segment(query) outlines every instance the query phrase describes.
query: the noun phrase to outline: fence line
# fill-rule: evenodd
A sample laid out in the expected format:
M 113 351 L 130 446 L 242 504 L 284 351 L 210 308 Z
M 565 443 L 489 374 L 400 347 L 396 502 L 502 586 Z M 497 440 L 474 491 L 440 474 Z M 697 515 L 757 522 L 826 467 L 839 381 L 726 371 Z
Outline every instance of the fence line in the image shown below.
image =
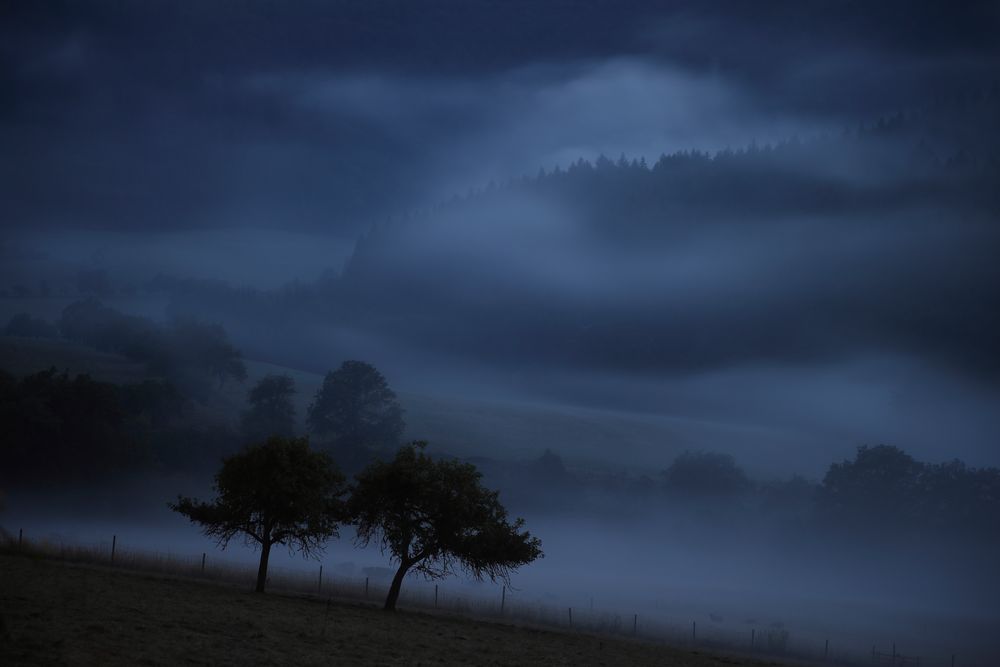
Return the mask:
M 859 665 L 886 664 L 902 667 L 929 666 L 919 658 L 898 653 L 893 643 L 891 655 L 877 651 L 874 644 L 870 655 L 833 648 L 829 639 L 817 645 L 793 645 L 786 630 L 752 628 L 743 632 L 699 628 L 695 619 L 686 631 L 683 624 L 642 616 L 637 613 L 623 615 L 605 610 L 594 610 L 592 598 L 589 607 L 561 607 L 519 599 L 505 586 L 494 596 L 475 596 L 466 591 L 449 591 L 438 584 L 410 580 L 402 589 L 398 603 L 400 608 L 513 623 L 652 642 L 773 658 L 800 660 L 823 665 Z M 258 566 L 248 563 L 236 563 L 220 558 L 207 559 L 207 553 L 187 556 L 123 546 L 114 534 L 110 542 L 86 544 L 29 539 L 21 528 L 16 538 L 0 532 L 0 550 L 9 553 L 25 553 L 75 562 L 101 565 L 118 569 L 156 573 L 230 584 L 254 590 Z M 324 573 L 322 564 L 318 564 L 318 573 L 278 566 L 269 567 L 268 590 L 280 593 L 303 595 L 322 600 L 380 603 L 388 592 L 389 583 L 376 580 Z

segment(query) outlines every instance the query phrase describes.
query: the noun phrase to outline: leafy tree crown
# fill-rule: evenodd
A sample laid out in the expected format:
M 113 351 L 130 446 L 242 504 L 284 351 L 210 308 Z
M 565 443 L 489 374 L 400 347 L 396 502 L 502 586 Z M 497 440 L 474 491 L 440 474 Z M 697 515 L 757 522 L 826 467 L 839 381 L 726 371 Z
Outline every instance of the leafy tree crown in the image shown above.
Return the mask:
M 350 505 L 357 528 L 357 539 L 362 546 L 375 542 L 404 566 L 420 572 L 429 578 L 440 578 L 461 569 L 475 578 L 508 581 L 513 570 L 542 556 L 540 541 L 523 528 L 523 519 L 510 520 L 495 491 L 488 490 L 480 484 L 481 475 L 473 465 L 455 461 L 435 460 L 425 453 L 425 442 L 415 442 L 401 448 L 391 462 L 378 461 L 359 474 Z
M 249 546 L 283 544 L 308 556 L 321 551 L 326 540 L 338 535 L 338 525 L 343 518 L 345 506 L 341 498 L 346 492 L 345 479 L 325 453 L 310 450 L 307 438 L 285 438 L 276 436 L 225 459 L 216 479 L 217 499 L 209 503 L 181 497 L 170 507 L 203 527 L 204 533 L 217 538 L 224 548 L 233 537 L 242 536 Z
M 326 375 L 322 386 L 308 410 L 307 422 L 311 432 L 354 446 L 375 447 L 392 447 L 397 445 L 404 429 L 403 411 L 396 396 L 384 377 L 374 366 L 362 361 L 345 361 L 339 369 Z

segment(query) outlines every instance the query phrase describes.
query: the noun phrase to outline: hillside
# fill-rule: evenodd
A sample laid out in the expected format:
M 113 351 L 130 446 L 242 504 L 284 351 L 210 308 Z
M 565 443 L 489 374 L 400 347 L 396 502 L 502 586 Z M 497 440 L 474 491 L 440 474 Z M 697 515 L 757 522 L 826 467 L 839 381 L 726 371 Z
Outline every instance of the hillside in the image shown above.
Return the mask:
M 23 665 L 70 664 L 133 665 L 209 664 L 214 665 L 274 664 L 401 665 L 658 665 L 668 667 L 701 667 L 764 664 L 758 661 L 708 655 L 664 646 L 449 617 L 404 612 L 392 614 L 367 606 L 272 594 L 262 596 L 227 586 L 73 565 L 57 561 L 6 555 L 0 557 L 0 663 Z
M 624 411 L 620 412 L 555 403 L 533 403 L 413 391 L 399 391 L 400 400 L 406 412 L 407 429 L 405 438 L 428 440 L 432 450 L 463 457 L 487 457 L 501 459 L 535 459 L 547 449 L 555 450 L 577 469 L 607 466 L 608 452 L 614 452 L 618 460 L 627 460 L 629 469 L 645 466 L 661 468 L 682 451 L 709 447 L 739 455 L 751 442 L 761 451 L 771 451 L 781 456 L 792 472 L 807 469 L 814 464 L 807 456 L 795 457 L 796 447 L 810 437 L 808 433 L 761 428 L 752 424 L 728 423 Z M 71 374 L 85 373 L 101 381 L 120 383 L 137 382 L 145 376 L 142 365 L 115 354 L 100 352 L 87 346 L 57 339 L 38 339 L 0 336 L 0 369 L 19 376 L 54 366 Z M 246 391 L 266 374 L 287 374 L 296 382 L 295 406 L 301 430 L 310 404 L 322 383 L 322 374 L 257 360 L 246 360 L 248 379 L 243 383 L 229 382 L 206 403 L 189 404 L 189 417 L 196 423 L 235 425 L 246 406 Z

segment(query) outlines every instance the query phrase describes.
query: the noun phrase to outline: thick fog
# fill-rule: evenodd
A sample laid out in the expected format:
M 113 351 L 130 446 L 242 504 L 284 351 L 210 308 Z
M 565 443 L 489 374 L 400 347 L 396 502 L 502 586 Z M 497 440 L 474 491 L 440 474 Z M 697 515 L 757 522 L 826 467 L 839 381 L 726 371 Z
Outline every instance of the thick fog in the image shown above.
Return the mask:
M 861 656 L 875 643 L 897 640 L 932 660 L 957 652 L 988 665 L 1000 648 L 985 629 L 1000 621 L 995 467 L 1000 466 L 1000 298 L 998 12 L 995 3 L 849 3 L 805 6 L 798 3 L 526 3 L 516 11 L 502 3 L 326 3 L 121 6 L 98 1 L 41 6 L 16 2 L 0 10 L 0 174 L 0 327 L 0 369 L 18 378 L 53 367 L 119 385 L 159 379 L 179 388 L 184 407 L 158 425 L 142 422 L 143 462 L 89 469 L 79 477 L 3 474 L 1 526 L 83 543 L 118 538 L 142 549 L 198 554 L 215 546 L 165 506 L 180 493 L 208 496 L 218 459 L 244 445 L 238 427 L 249 387 L 270 372 L 294 377 L 299 431 L 324 374 L 353 358 L 382 370 L 406 410 L 406 439 L 427 439 L 431 453 L 472 461 L 543 543 L 545 558 L 516 574 L 514 595 L 546 604 L 654 618 L 682 633 L 693 620 L 734 638 L 754 627 L 782 627 L 806 647 L 828 639 Z M 843 500 L 832 468 L 880 445 L 894 448 L 884 497 Z M 686 453 L 717 454 L 739 482 L 719 492 L 670 485 Z M 205 379 L 189 343 L 202 335 L 239 352 L 247 375 Z M 345 573 L 389 563 L 380 553 L 354 550 L 347 528 L 321 561 Z M 253 552 L 234 543 L 222 556 L 252 562 Z M 316 567 L 292 557 L 278 567 Z M 920 509 L 874 511 L 897 502 Z

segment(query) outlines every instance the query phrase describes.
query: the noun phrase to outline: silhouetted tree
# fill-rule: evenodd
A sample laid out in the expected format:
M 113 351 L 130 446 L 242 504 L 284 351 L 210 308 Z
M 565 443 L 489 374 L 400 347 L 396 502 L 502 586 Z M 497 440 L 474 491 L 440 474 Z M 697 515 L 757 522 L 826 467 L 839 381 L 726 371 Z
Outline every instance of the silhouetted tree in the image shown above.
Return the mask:
M 485 488 L 480 484 L 481 475 L 473 465 L 454 461 L 435 461 L 423 451 L 427 443 L 415 442 L 401 448 L 391 462 L 376 461 L 356 476 L 356 486 L 350 501 L 350 512 L 357 527 L 357 540 L 363 546 L 376 541 L 383 552 L 388 551 L 399 564 L 385 602 L 385 610 L 395 610 L 403 578 L 412 569 L 429 578 L 442 578 L 459 568 L 478 580 L 484 577 L 507 582 L 512 571 L 542 556 L 539 540 L 523 529 L 523 519 L 509 520 L 496 492 Z
M 127 315 L 104 305 L 96 299 L 88 299 L 70 304 L 63 310 L 59 323 L 59 329 L 65 338 L 92 346 L 100 350 L 120 354 L 128 358 L 145 363 L 149 373 L 165 377 L 184 390 L 204 395 L 208 393 L 210 381 L 214 380 L 220 388 L 229 378 L 241 382 L 246 379 L 246 369 L 240 352 L 230 341 L 224 329 L 219 325 L 203 323 L 192 319 L 177 319 L 165 328 L 146 318 Z
M 95 381 L 86 375 L 70 376 L 52 369 L 17 379 L 4 373 L 0 375 L 0 422 L 3 426 L 2 445 L 0 449 L 0 476 L 13 481 L 42 478 L 64 480 L 110 473 L 141 461 L 142 452 L 126 431 L 126 415 L 121 405 L 118 386 L 108 383 Z
M 862 519 L 866 522 L 892 520 L 899 521 L 916 509 L 915 501 L 924 466 L 898 447 L 885 445 L 871 446 L 858 447 L 855 458 L 831 465 L 822 482 L 821 499 L 824 511 L 849 520 Z
M 244 434 L 251 439 L 266 437 L 271 435 L 290 436 L 294 435 L 295 419 L 295 409 L 291 398 L 296 394 L 294 379 L 287 375 L 270 374 L 259 380 L 248 393 L 249 409 L 242 414 L 242 426 Z
M 230 342 L 224 329 L 218 325 L 205 323 L 190 319 L 180 319 L 173 322 L 168 331 L 171 363 L 209 375 L 217 381 L 219 389 L 223 386 L 228 378 L 240 382 L 245 381 L 247 376 L 246 368 L 240 351 Z
M 211 504 L 180 496 L 169 507 L 201 525 L 205 534 L 217 538 L 223 549 L 233 537 L 242 536 L 248 546 L 259 547 L 261 552 L 256 591 L 264 593 L 270 551 L 274 544 L 283 544 L 307 557 L 321 553 L 327 539 L 338 535 L 337 529 L 344 516 L 344 505 L 341 498 L 346 492 L 345 479 L 326 454 L 311 450 L 307 438 L 270 437 L 265 443 L 247 447 L 242 452 L 226 458 L 215 478 L 215 486 L 218 496 Z
M 127 414 L 146 423 L 151 427 L 159 429 L 167 426 L 173 421 L 181 416 L 185 403 L 185 397 L 170 383 L 161 379 L 148 379 L 134 384 L 121 385 L 119 391 L 121 406 Z
M 673 494 L 695 497 L 732 497 L 748 491 L 751 485 L 744 471 L 737 466 L 732 456 L 713 452 L 694 452 L 686 451 L 673 461 L 671 465 L 662 473 L 665 490 Z
M 397 445 L 404 429 L 403 411 L 396 396 L 381 373 L 370 364 L 360 361 L 345 361 L 338 370 L 326 374 L 323 384 L 309 408 L 307 418 L 309 429 L 316 434 L 330 438 L 336 444 L 344 444 L 354 447 L 383 448 Z
M 3 335 L 36 338 L 54 338 L 58 336 L 58 331 L 55 326 L 43 319 L 34 317 L 27 313 L 20 313 L 13 316 L 9 321 L 3 331 Z

